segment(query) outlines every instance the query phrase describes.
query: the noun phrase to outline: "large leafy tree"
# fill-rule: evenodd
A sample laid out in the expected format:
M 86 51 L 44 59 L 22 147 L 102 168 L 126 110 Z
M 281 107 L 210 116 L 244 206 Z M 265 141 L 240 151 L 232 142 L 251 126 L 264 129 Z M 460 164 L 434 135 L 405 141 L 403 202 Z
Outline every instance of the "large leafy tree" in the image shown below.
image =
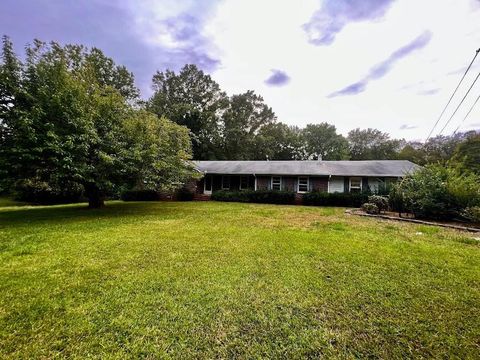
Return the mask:
M 280 122 L 266 124 L 260 129 L 255 137 L 255 143 L 253 147 L 253 159 L 258 160 L 263 160 L 267 159 L 276 160 L 300 160 L 306 157 L 301 135 L 303 130 L 296 126 L 289 126 Z
M 130 103 L 136 96 L 133 80 L 125 69 L 118 67 L 97 49 L 90 51 L 82 47 L 74 46 L 62 47 L 55 43 L 46 44 L 38 41 L 28 47 L 25 64 L 21 64 L 13 52 L 11 43 L 8 38 L 4 38 L 0 74 L 1 103 L 0 166 L 3 170 L 1 182 L 10 188 L 24 184 L 39 184 L 57 192 L 65 189 L 82 187 L 91 207 L 101 207 L 105 196 L 124 187 L 141 186 L 159 189 L 168 188 L 185 180 L 190 171 L 187 161 L 189 157 L 189 143 L 187 130 L 179 126 L 132 107 Z M 124 75 L 123 81 L 111 77 L 118 71 Z M 151 130 L 150 136 L 145 136 L 145 127 Z
M 221 91 L 220 87 L 209 75 L 198 69 L 196 65 L 191 64 L 184 66 L 178 74 L 172 71 L 158 72 L 153 76 L 153 85 L 154 93 L 148 102 L 148 109 L 159 116 L 164 116 L 173 121 L 190 129 L 193 146 L 194 159 L 212 159 L 217 158 L 220 147 L 220 130 L 219 126 L 220 118 L 228 105 L 228 99 L 225 93 Z
M 380 160 L 395 159 L 404 142 L 403 140 L 394 139 L 390 139 L 389 135 L 378 130 L 369 128 L 362 130 L 358 128 L 349 132 L 347 138 L 349 145 L 350 156 L 352 160 Z
M 468 172 L 470 171 L 480 175 L 480 134 L 471 134 L 466 140 L 457 145 L 452 158 L 452 162 L 458 164 L 461 169 Z
M 348 142 L 341 134 L 337 134 L 335 126 L 324 122 L 319 124 L 308 124 L 303 130 L 302 134 L 305 145 L 306 153 L 308 158 L 328 160 L 340 160 L 348 158 Z
M 252 91 L 247 91 L 246 93 L 234 95 L 230 98 L 229 106 L 222 116 L 222 121 L 223 155 L 225 159 L 248 160 L 254 158 L 255 145 L 255 141 L 262 129 L 277 122 L 275 114 L 271 108 L 265 104 L 263 98 Z

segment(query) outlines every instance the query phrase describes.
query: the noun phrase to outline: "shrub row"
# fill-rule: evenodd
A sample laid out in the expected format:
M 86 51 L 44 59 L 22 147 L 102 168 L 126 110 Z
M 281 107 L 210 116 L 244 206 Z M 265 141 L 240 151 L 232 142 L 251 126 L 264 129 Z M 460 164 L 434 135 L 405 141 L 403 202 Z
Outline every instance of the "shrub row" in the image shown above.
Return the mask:
M 331 206 L 354 207 L 359 207 L 368 200 L 368 193 L 336 193 L 316 192 L 312 192 L 303 194 L 303 198 L 302 202 L 304 205 L 323 206 Z
M 254 191 L 250 190 L 240 191 L 228 191 L 222 190 L 220 191 L 216 191 L 212 193 L 211 199 L 216 201 L 239 202 L 261 203 L 274 204 L 293 204 L 295 201 L 295 192 L 282 191 L 262 190 Z
M 294 204 L 296 195 L 294 192 L 266 190 L 252 191 L 232 191 L 223 190 L 219 191 L 215 191 L 212 195 L 212 200 L 220 201 L 235 202 L 265 203 L 274 204 Z M 368 200 L 368 193 L 336 193 L 312 192 L 303 194 L 302 200 L 302 204 L 316 206 L 334 206 L 359 207 Z

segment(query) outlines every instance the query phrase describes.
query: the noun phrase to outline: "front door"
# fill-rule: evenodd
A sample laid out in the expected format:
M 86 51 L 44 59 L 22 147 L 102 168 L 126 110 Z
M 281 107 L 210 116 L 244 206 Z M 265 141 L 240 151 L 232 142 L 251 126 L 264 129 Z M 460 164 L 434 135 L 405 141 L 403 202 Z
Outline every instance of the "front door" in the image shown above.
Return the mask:
M 204 187 L 204 194 L 206 194 L 210 195 L 212 192 L 212 177 L 211 175 L 207 175 L 205 176 Z

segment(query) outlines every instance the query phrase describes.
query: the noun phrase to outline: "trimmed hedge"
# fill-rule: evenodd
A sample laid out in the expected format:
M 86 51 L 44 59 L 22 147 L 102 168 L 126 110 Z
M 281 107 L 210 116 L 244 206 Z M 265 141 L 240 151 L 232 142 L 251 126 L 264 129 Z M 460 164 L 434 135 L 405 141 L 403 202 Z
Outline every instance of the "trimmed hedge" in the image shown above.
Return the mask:
M 316 192 L 304 193 L 303 196 L 302 202 L 304 205 L 317 206 L 330 206 L 353 207 L 360 207 L 364 203 L 368 201 L 369 193 L 338 193 Z
M 294 204 L 295 200 L 295 192 L 282 191 L 262 190 L 254 191 L 250 190 L 240 191 L 230 191 L 220 190 L 212 193 L 211 199 L 216 201 L 237 202 L 262 203 L 273 204 Z
M 152 190 L 130 190 L 122 193 L 120 198 L 124 201 L 157 201 L 161 200 L 161 195 L 159 192 Z

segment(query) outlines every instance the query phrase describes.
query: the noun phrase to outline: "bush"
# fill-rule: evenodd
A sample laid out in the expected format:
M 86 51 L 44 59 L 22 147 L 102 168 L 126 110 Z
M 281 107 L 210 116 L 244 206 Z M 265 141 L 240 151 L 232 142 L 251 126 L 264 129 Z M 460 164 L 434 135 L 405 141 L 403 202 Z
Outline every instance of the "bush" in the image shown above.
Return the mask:
M 480 206 L 471 206 L 473 207 L 468 207 L 464 210 L 462 214 L 465 219 L 474 223 L 479 223 L 480 225 Z
M 130 190 L 122 193 L 120 198 L 124 201 L 157 201 L 161 200 L 161 195 L 158 191 L 150 190 Z
M 480 181 L 479 177 L 473 174 L 464 174 L 455 169 L 437 165 L 430 165 L 406 177 L 392 189 L 391 198 L 393 197 L 396 203 L 395 210 L 402 208 L 414 214 L 417 218 L 442 219 L 464 218 L 463 214 L 466 208 L 480 206 Z
M 389 202 L 388 197 L 384 196 L 377 195 L 373 195 L 368 197 L 368 203 L 375 204 L 377 207 L 379 212 L 386 211 L 387 211 L 389 206 Z
M 185 187 L 181 187 L 177 192 L 175 198 L 179 201 L 192 201 L 194 198 L 194 194 L 192 191 Z
M 380 209 L 379 208 L 376 204 L 372 203 L 364 203 L 361 207 L 362 210 L 369 214 L 378 214 L 380 213 Z
M 216 201 L 239 202 L 261 203 L 276 204 L 293 204 L 295 201 L 295 193 L 286 191 L 261 190 L 255 191 L 248 190 L 242 191 L 228 191 L 222 190 L 220 191 L 216 191 L 212 193 L 211 199 Z
M 83 193 L 83 187 L 75 183 L 64 183 L 61 188 L 54 188 L 47 183 L 36 179 L 27 179 L 25 180 L 19 181 L 14 185 L 13 196 L 15 200 L 25 202 L 37 204 L 43 204 L 47 205 L 56 204 L 75 203 L 84 200 L 82 197 Z
M 303 194 L 302 202 L 304 205 L 323 206 L 331 206 L 354 207 L 359 207 L 368 200 L 368 193 L 337 193 L 315 192 L 311 192 Z
M 389 201 L 389 205 L 390 209 L 399 213 L 399 216 L 402 212 L 406 212 L 405 205 L 405 197 L 402 189 L 400 183 L 393 186 L 390 191 L 389 198 L 388 196 Z

